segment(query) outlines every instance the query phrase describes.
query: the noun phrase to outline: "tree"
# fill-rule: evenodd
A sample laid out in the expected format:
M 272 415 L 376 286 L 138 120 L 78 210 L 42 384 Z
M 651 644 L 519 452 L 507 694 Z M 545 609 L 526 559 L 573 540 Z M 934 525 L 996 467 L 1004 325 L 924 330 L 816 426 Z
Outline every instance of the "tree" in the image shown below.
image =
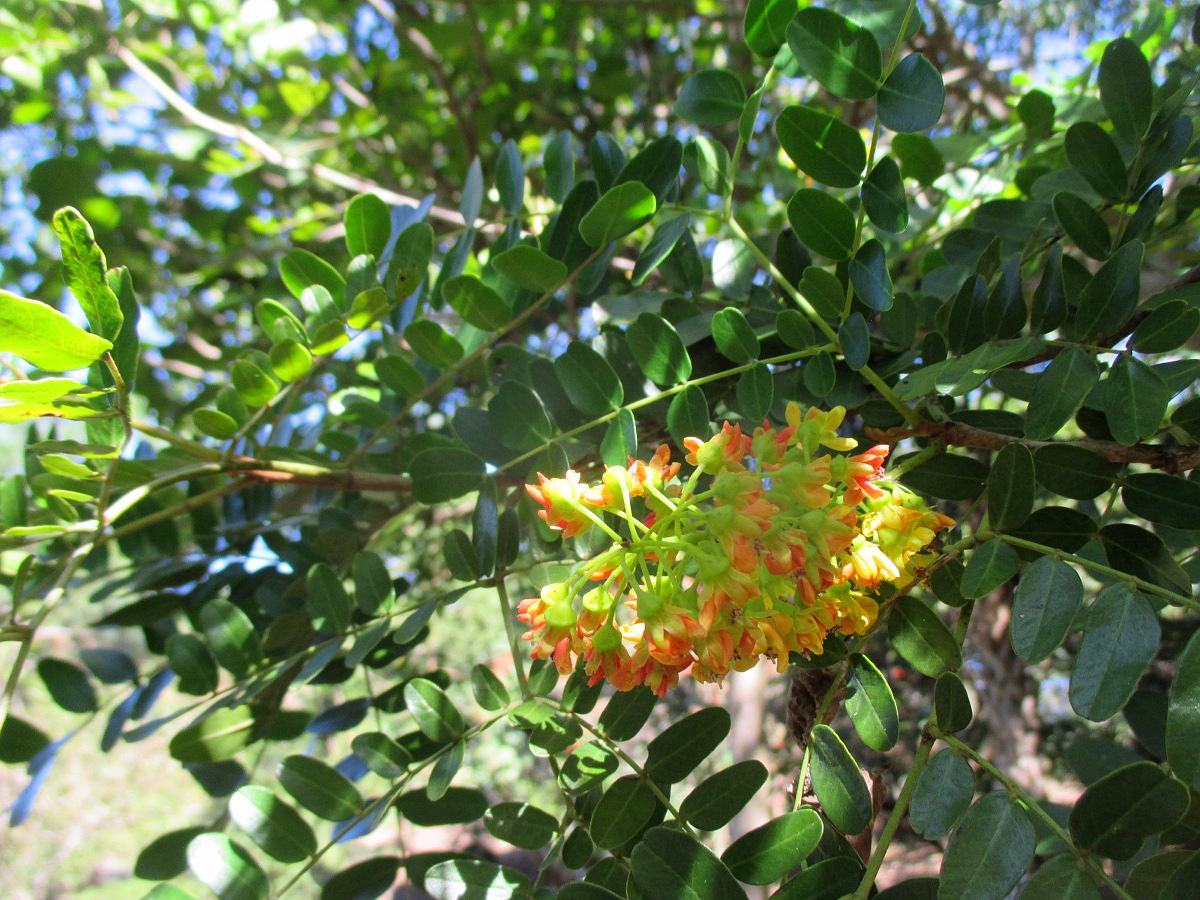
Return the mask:
M 1196 597 L 1200 448 L 1194 100 L 1197 23 L 1158 7 L 1096 50 L 1082 75 L 1038 90 L 991 70 L 953 9 L 897 2 L 822 7 L 754 0 L 736 13 L 686 4 L 228 4 L 144 2 L 122 19 L 75 4 L 28 4 L 13 11 L 7 136 L 25 143 L 40 232 L 14 213 L 0 309 L 0 423 L 26 427 L 22 472 L 0 481 L 0 547 L 10 673 L 0 701 L 0 760 L 27 773 L 9 822 L 36 817 L 52 763 L 91 740 L 107 750 L 156 736 L 212 798 L 203 814 L 163 822 L 132 868 L 154 895 L 379 897 L 401 878 L 435 896 L 734 896 L 779 883 L 778 897 L 888 897 L 989 898 L 1189 896 L 1199 861 Z M 531 872 L 482 851 L 380 852 L 365 835 L 454 823 L 533 854 Z M 795 744 L 764 753 L 770 732 L 711 688 L 764 656 L 789 676 L 751 682 L 786 719 Z M 937 879 L 880 874 L 891 848 L 932 841 Z M 76 622 L 78 650 L 49 650 L 43 625 Z M 42 721 L 50 702 L 72 723 L 58 730 Z

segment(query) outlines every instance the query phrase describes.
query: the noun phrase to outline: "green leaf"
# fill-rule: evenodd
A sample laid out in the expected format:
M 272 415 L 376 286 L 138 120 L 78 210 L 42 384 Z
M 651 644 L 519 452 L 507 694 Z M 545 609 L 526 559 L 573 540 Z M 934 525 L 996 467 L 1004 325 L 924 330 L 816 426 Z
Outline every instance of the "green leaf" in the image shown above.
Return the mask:
M 1075 170 L 1079 172 L 1093 189 L 1104 198 L 1111 200 L 1122 200 L 1128 192 L 1128 173 L 1119 151 L 1109 134 L 1094 122 L 1081 121 L 1069 127 L 1063 140 L 1068 161 Z
M 106 340 L 116 342 L 121 331 L 124 317 L 118 298 L 107 281 L 107 265 L 104 254 L 97 245 L 91 226 L 77 210 L 70 206 L 57 211 L 52 218 L 53 229 L 60 242 L 66 284 L 81 306 L 93 331 Z
M 651 141 L 621 168 L 615 182 L 618 185 L 630 182 L 640 182 L 654 195 L 656 208 L 666 201 L 668 194 L 677 183 L 683 158 L 683 144 L 673 136 L 665 136 Z
M 1094 359 L 1080 347 L 1069 347 L 1051 361 L 1039 377 L 1029 405 L 1025 430 L 1026 437 L 1035 440 L 1050 440 L 1072 418 L 1082 405 L 1085 398 L 1099 380 L 1099 369 Z
M 723 144 L 705 135 L 699 135 L 684 147 L 684 165 L 688 172 L 696 177 L 707 192 L 723 196 L 728 194 L 733 184 L 733 175 L 731 169 L 731 159 L 728 151 Z M 635 272 L 634 285 L 640 284 Z
M 654 194 L 639 181 L 629 181 L 610 188 L 583 217 L 579 223 L 579 233 L 587 244 L 593 247 L 601 247 L 639 228 L 653 217 L 657 207 Z
M 1105 417 L 1113 437 L 1119 444 L 1132 445 L 1157 433 L 1166 415 L 1167 407 L 1174 392 L 1156 371 L 1131 355 L 1119 354 L 1113 364 L 1105 380 L 1104 408 Z
M 779 338 L 792 349 L 808 349 L 817 343 L 815 331 L 805 315 L 796 309 L 785 309 L 778 312 L 776 318 L 776 330 Z
M 992 528 L 1002 531 L 1016 527 L 1023 523 L 1032 512 L 1036 494 L 1035 481 L 1035 468 L 1033 455 L 1025 445 L 1015 442 L 1006 445 L 996 454 L 988 480 L 988 517 Z
M 200 623 L 209 640 L 210 648 L 220 664 L 238 678 L 248 673 L 262 658 L 261 643 L 248 616 L 238 607 L 223 598 L 218 598 L 208 602 L 200 611 Z
M 989 471 L 982 462 L 970 456 L 948 453 L 944 453 L 920 465 L 906 471 L 900 479 L 904 485 L 916 491 L 951 500 L 963 501 L 972 499 L 982 491 Z
M 1014 650 L 1021 658 L 1031 663 L 1037 663 L 1046 658 L 1063 643 L 1084 598 L 1081 578 L 1070 565 L 1045 555 L 1036 560 L 1023 575 L 1014 592 L 1011 622 L 1011 639 Z
M 482 859 L 458 858 L 435 863 L 426 873 L 424 879 L 425 890 L 436 900 L 511 900 L 531 896 L 531 885 L 528 878 L 520 872 Z
M 49 738 L 39 729 L 14 714 L 9 713 L 0 729 L 0 764 L 27 763 L 50 743 Z
M 1020 564 L 1020 558 L 1012 547 L 999 540 L 994 539 L 977 546 L 972 552 L 967 562 L 961 587 L 963 596 L 969 599 L 978 599 L 984 597 L 1004 584 L 1017 574 Z
M 1170 828 L 1182 818 L 1189 805 L 1189 793 L 1185 786 L 1152 762 L 1142 761 L 1120 768 L 1090 785 L 1074 806 L 1069 821 L 1071 834 L 1080 848 L 1112 859 L 1130 859 L 1137 853 L 1146 838 Z
M 170 741 L 169 752 L 174 759 L 185 764 L 207 764 L 231 759 L 244 747 L 250 743 L 255 722 L 253 712 L 245 705 L 229 709 L 218 709 L 202 720 L 176 734 Z
M 354 754 L 366 764 L 371 771 L 385 779 L 394 780 L 403 775 L 407 767 L 412 761 L 411 756 L 398 744 L 385 734 L 378 732 L 367 732 L 356 734 L 351 743 Z
M 626 408 L 621 408 L 610 423 L 601 442 L 600 449 L 601 457 L 606 465 L 625 466 L 636 451 L 637 441 L 636 421 L 632 412 Z
M 853 187 L 859 185 L 867 160 L 866 146 L 858 130 L 839 119 L 808 106 L 789 106 L 780 113 L 775 124 L 776 135 L 782 148 L 796 165 L 814 180 L 832 187 Z
M 219 682 L 219 673 L 215 662 L 206 645 L 194 634 L 181 633 L 172 635 L 166 640 L 165 649 L 168 663 L 179 678 L 178 688 L 181 692 L 194 695 L 204 695 L 216 690 Z
M 745 12 L 743 33 L 747 44 L 754 53 L 762 57 L 774 57 L 786 40 L 786 29 L 798 10 L 798 0 L 750 0 Z
M 1167 302 L 1151 311 L 1135 328 L 1129 347 L 1140 353 L 1165 353 L 1178 348 L 1189 341 L 1200 326 L 1200 308 L 1188 304 L 1185 300 L 1178 299 Z
M 138 856 L 133 873 L 136 877 L 147 880 L 160 881 L 170 879 L 186 871 L 188 867 L 187 852 L 188 844 L 196 837 L 207 830 L 203 827 L 198 826 L 171 831 L 160 835 L 144 848 Z
M 945 159 L 937 146 L 926 135 L 901 133 L 892 139 L 891 151 L 898 159 L 902 175 L 906 178 L 912 178 L 924 186 L 929 186 L 945 172 Z
M 1179 659 L 1169 692 L 1166 724 L 1166 756 L 1173 772 L 1193 789 L 1200 789 L 1200 631 L 1191 636 Z
M 622 742 L 630 740 L 637 735 L 648 720 L 658 698 L 652 691 L 642 686 L 629 691 L 617 693 L 611 698 L 600 717 L 598 722 L 601 732 L 612 741 Z
M 960 646 L 950 631 L 933 610 L 911 595 L 901 595 L 888 618 L 888 632 L 890 641 L 903 658 L 921 673 L 931 677 L 937 677 L 949 670 L 956 670 L 961 667 L 963 659 Z
M 834 856 L 802 870 L 785 883 L 771 896 L 771 900 L 838 900 L 853 893 L 863 876 L 863 867 L 859 859 L 848 856 Z
M 194 877 L 208 888 L 222 900 L 265 900 L 270 894 L 269 881 L 266 874 L 245 849 L 222 834 L 210 832 L 196 836 L 188 845 L 187 854 L 188 865 Z
M 1123 36 L 1108 44 L 1101 58 L 1098 79 L 1102 103 L 1116 130 L 1128 143 L 1138 144 L 1148 131 L 1153 109 L 1153 84 L 1150 67 L 1137 44 Z
M 746 92 L 741 80 L 730 71 L 719 69 L 706 69 L 691 75 L 684 84 L 675 106 L 676 114 L 695 124 L 706 127 L 719 126 L 738 119 L 746 102 Z
M 620 408 L 624 398 L 623 387 L 614 369 L 603 356 L 587 344 L 580 341 L 574 341 L 554 360 L 554 369 L 571 403 L 582 412 L 591 416 L 602 415 Z
M 1127 508 L 1136 515 L 1155 523 L 1186 530 L 1200 527 L 1200 483 L 1182 477 L 1156 472 L 1146 472 L 1127 476 L 1122 487 L 1122 498 Z
M 737 382 L 736 393 L 739 406 L 745 418 L 750 421 L 762 420 L 768 415 L 774 400 L 774 377 L 766 364 L 757 363 L 742 375 Z
M 502 144 L 497 158 L 496 185 L 500 198 L 501 206 L 509 216 L 519 216 L 524 206 L 525 175 L 520 150 L 516 143 L 510 139 Z
M 729 732 L 731 721 L 729 713 L 721 707 L 709 707 L 698 711 L 672 724 L 653 739 L 647 747 L 646 775 L 658 783 L 674 784 L 684 779 L 718 747 Z
M 626 339 L 633 357 L 645 375 L 657 384 L 664 386 L 671 386 L 687 380 L 692 373 L 692 363 L 681 338 L 673 326 L 659 315 L 651 312 L 642 312 L 626 329 Z
M 932 128 L 941 117 L 945 100 L 945 88 L 941 76 L 933 64 L 920 53 L 912 53 L 898 62 L 879 90 L 878 103 L 878 118 L 884 126 L 895 132 L 919 132 Z
M 94 688 L 86 672 L 77 666 L 64 660 L 53 658 L 44 658 L 38 662 L 37 670 L 40 678 L 55 704 L 66 711 L 79 714 L 94 712 L 99 709 L 99 702 Z
M 494 711 L 501 709 L 509 703 L 509 694 L 503 683 L 492 671 L 482 664 L 478 664 L 471 670 L 471 685 L 476 700 L 485 710 Z
M 443 546 L 443 558 L 449 573 L 453 578 L 462 581 L 475 581 L 480 575 L 477 558 L 470 537 L 461 529 L 453 529 L 446 535 Z
M 855 226 L 855 217 L 847 205 L 824 190 L 813 188 L 802 188 L 795 193 L 788 204 L 787 211 L 788 219 L 797 237 L 808 249 L 836 261 L 848 259 L 853 249 Z
M 724 863 L 695 838 L 669 827 L 659 826 L 649 830 L 633 851 L 630 858 L 631 878 L 645 897 L 662 898 L 676 898 L 680 900 L 745 900 L 746 895 Z
M 595 743 L 584 743 L 573 751 L 563 763 L 560 780 L 564 788 L 573 795 L 580 795 L 598 786 L 619 768 L 620 761 L 613 752 L 603 745 Z
M 534 391 L 522 382 L 507 380 L 501 383 L 498 391 L 488 403 L 488 418 L 493 432 L 502 445 L 514 450 L 523 451 L 540 446 L 553 436 L 555 431 L 542 401 Z
M 1075 194 L 1067 191 L 1060 191 L 1053 197 L 1053 209 L 1056 217 L 1069 238 L 1086 254 L 1095 259 L 1106 260 L 1112 252 L 1112 235 L 1104 220 L 1089 203 Z
M 909 814 L 909 823 L 917 833 L 928 840 L 937 840 L 948 834 L 957 824 L 969 807 L 975 792 L 975 775 L 969 763 L 953 751 L 945 750 L 932 757 L 920 774 L 912 798 Z
M 954 673 L 945 673 L 936 680 L 934 696 L 934 714 L 938 727 L 948 733 L 956 733 L 966 728 L 971 722 L 973 714 L 970 698 L 962 681 Z
M 1101 900 L 1093 875 L 1080 865 L 1076 858 L 1069 852 L 1046 861 L 1022 886 L 1018 896 L 1020 900 Z
M 856 296 L 861 302 L 872 310 L 885 311 L 891 308 L 894 295 L 893 284 L 888 270 L 886 252 L 881 242 L 873 238 L 862 244 L 855 253 L 848 266 L 848 274 Z
M 374 900 L 388 892 L 395 882 L 397 874 L 402 864 L 402 860 L 394 855 L 368 859 L 348 867 L 338 872 L 322 885 L 320 896 L 322 900 Z
M 300 300 L 307 287 L 319 286 L 325 289 L 337 305 L 345 293 L 345 281 L 335 268 L 324 260 L 308 251 L 297 248 L 288 252 L 280 261 L 280 276 L 293 296 Z
M 708 777 L 690 793 L 679 806 L 680 818 L 698 830 L 717 831 L 729 823 L 750 801 L 767 780 L 768 770 L 760 761 L 751 759 L 736 763 Z
M 395 803 L 402 818 L 419 827 L 432 827 L 444 825 L 464 824 L 476 821 L 483 817 L 488 807 L 488 800 L 482 792 L 474 788 L 450 787 L 438 801 L 431 800 L 423 789 L 414 790 L 401 795 Z
M 717 311 L 712 320 L 712 334 L 718 350 L 725 357 L 737 363 L 746 363 L 758 358 L 760 351 L 759 341 L 752 327 L 740 309 L 730 306 Z
M 430 800 L 435 801 L 440 800 L 446 793 L 461 767 L 465 757 L 465 742 L 459 741 L 453 744 L 443 753 L 439 756 L 430 770 L 426 791 Z
M 1052 135 L 1056 110 L 1053 100 L 1044 91 L 1033 89 L 1023 95 L 1017 106 L 1018 116 L 1026 129 L 1026 142 L 1036 143 Z
M 817 724 L 810 734 L 811 774 L 813 789 L 828 820 L 844 834 L 853 835 L 865 831 L 871 822 L 873 808 L 870 794 L 856 762 L 835 731 L 825 724 Z
M 317 847 L 316 836 L 308 825 L 291 806 L 282 801 L 266 788 L 255 785 L 245 785 L 230 798 L 228 809 L 231 819 L 249 836 L 257 846 L 274 859 L 285 863 L 300 862 L 315 854 Z
M 425 380 L 405 357 L 397 355 L 388 355 L 377 358 L 374 363 L 376 372 L 381 382 L 389 389 L 406 398 L 416 396 L 425 388 Z
M 1126 892 L 1136 898 L 1152 898 L 1156 900 L 1187 900 L 1189 891 L 1196 882 L 1198 861 L 1200 861 L 1200 854 L 1189 850 L 1165 850 L 1140 861 L 1131 871 L 1125 885 Z M 1177 874 L 1185 879 L 1182 884 L 1176 881 Z M 1168 884 L 1173 889 L 1167 892 Z
M 349 627 L 353 610 L 353 602 L 344 587 L 341 580 L 331 567 L 324 563 L 316 563 L 307 572 L 307 607 L 312 617 L 314 627 L 321 631 L 336 634 L 343 634 Z
M 873 167 L 862 187 L 862 204 L 871 223 L 878 229 L 892 233 L 900 233 L 908 226 L 909 218 L 907 199 L 899 166 L 891 156 L 883 156 Z
M 437 323 L 424 319 L 419 319 L 410 323 L 404 330 L 404 339 L 419 358 L 438 368 L 450 368 L 464 356 L 464 349 L 458 341 Z
M 697 385 L 690 385 L 672 399 L 667 412 L 667 422 L 669 433 L 677 446 L 683 446 L 683 439 L 688 436 L 696 436 L 706 440 L 711 430 L 709 407 L 703 391 Z
M 425 222 L 417 222 L 410 225 L 401 232 L 394 247 L 385 282 L 392 289 L 396 299 L 401 300 L 416 292 L 426 276 L 433 252 L 435 236 L 430 225 Z
M 472 544 L 481 574 L 490 577 L 494 572 L 496 567 L 499 519 L 499 500 L 495 480 L 489 476 L 485 476 L 472 517 Z
M 1039 484 L 1064 497 L 1080 500 L 1089 500 L 1110 489 L 1119 467 L 1093 451 L 1065 444 L 1052 444 L 1038 448 L 1035 454 L 1036 477 Z
M 485 464 L 479 457 L 467 450 L 456 447 L 434 447 L 419 452 L 413 459 L 409 467 L 413 488 L 413 497 L 420 502 L 428 504 L 438 503 L 457 498 L 477 489 L 485 471 Z
M 304 345 L 292 340 L 285 340 L 273 346 L 269 354 L 273 373 L 283 382 L 293 382 L 305 376 L 312 369 L 312 355 Z
M 234 361 L 231 371 L 231 382 L 239 397 L 247 407 L 258 408 L 268 405 L 279 392 L 280 383 L 277 379 L 250 359 L 245 358 Z
M 519 802 L 508 802 L 498 804 L 490 808 L 484 818 L 484 826 L 492 836 L 520 848 L 531 850 L 537 850 L 549 844 L 558 828 L 558 821 L 551 815 L 538 807 Z
M 804 808 L 774 818 L 735 840 L 722 855 L 721 859 L 738 880 L 749 884 L 764 885 L 780 880 L 813 852 L 822 838 L 823 828 L 820 816 L 811 808 Z
M 657 801 L 648 783 L 634 776 L 628 776 L 614 781 L 601 797 L 592 814 L 589 831 L 597 847 L 612 851 L 637 835 L 650 820 L 655 808 Z
M 799 10 L 786 29 L 787 42 L 800 67 L 834 95 L 848 99 L 861 100 L 873 97 L 879 88 L 882 71 L 882 55 L 878 42 L 871 32 L 832 10 L 816 7 Z
M 344 215 L 345 241 L 350 256 L 355 257 L 366 254 L 380 260 L 387 247 L 392 229 L 390 209 L 384 201 L 374 194 L 366 193 L 355 196 L 348 204 Z
M 555 134 L 547 143 L 543 155 L 543 166 L 545 173 L 547 195 L 557 203 L 562 203 L 574 185 L 574 149 L 572 136 L 568 131 Z
M 868 657 L 855 653 L 851 656 L 847 682 L 846 709 L 857 732 L 866 745 L 881 752 L 889 750 L 897 742 L 899 726 L 899 715 L 895 698 L 885 677 Z
M 483 196 L 483 187 L 482 166 L 478 156 L 471 159 L 463 185 L 459 205 L 459 209 L 468 228 L 472 227 L 479 217 Z
M 389 610 L 395 598 L 395 590 L 390 576 L 385 565 L 379 555 L 370 551 L 364 551 L 355 555 L 352 570 L 356 607 L 370 617 Z
M 634 266 L 631 282 L 635 287 L 642 284 L 648 275 L 669 257 L 682 238 L 688 233 L 691 223 L 690 214 L 684 214 L 658 226 L 650 240 L 639 254 Z
M 1088 612 L 1083 637 L 1070 678 L 1069 698 L 1072 706 L 1077 713 L 1093 721 L 1104 721 L 1117 713 L 1127 702 L 1157 651 L 1160 634 L 1158 619 L 1147 600 L 1124 584 L 1114 584 L 1104 589 Z
M 817 266 L 808 264 L 803 270 L 798 289 L 820 315 L 831 321 L 840 321 L 842 317 L 846 291 L 843 281 L 835 274 Z
M 816 397 L 823 398 L 830 394 L 836 385 L 837 375 L 832 355 L 827 351 L 822 350 L 809 359 L 801 368 L 802 377 L 805 388 Z
M 494 290 L 486 285 L 474 275 L 459 275 L 444 282 L 442 289 L 442 296 L 454 311 L 465 321 L 484 331 L 497 331 L 507 324 L 512 319 L 512 310 L 504 299 Z
M 460 737 L 467 728 L 461 714 L 447 695 L 431 681 L 421 678 L 416 678 L 405 684 L 404 697 L 408 708 L 422 732 L 432 740 L 441 743 L 447 743 Z
M 1146 529 L 1127 523 L 1118 523 L 1101 528 L 1097 535 L 1104 547 L 1109 564 L 1115 568 L 1163 587 L 1190 595 L 1191 589 L 1188 577 L 1165 546 L 1161 538 Z
M 543 293 L 554 289 L 564 282 L 568 274 L 566 265 L 537 248 L 526 244 L 517 244 L 494 257 L 491 261 L 497 271 L 521 288 Z
M 114 346 L 110 341 L 82 329 L 61 313 L 47 305 L 0 290 L 0 352 L 11 352 L 38 368 L 46 371 L 59 372 L 85 367 L 96 361 Z
M 283 788 L 306 809 L 318 816 L 331 822 L 342 822 L 357 815 L 363 809 L 363 799 L 357 788 L 340 772 L 320 761 L 307 756 L 293 755 L 284 759 L 278 766 L 277 775 Z
M 970 808 L 960 825 L 951 838 L 942 862 L 939 900 L 1002 900 L 1016 884 L 1034 858 L 1036 835 L 1026 812 L 1011 801 L 1004 792 L 995 792 L 986 795 Z
M 1136 307 L 1140 291 L 1140 274 L 1145 246 L 1139 241 L 1130 241 L 1119 248 L 1100 268 L 1081 292 L 1075 323 L 1075 334 L 1082 339 L 1111 334 L 1126 324 Z

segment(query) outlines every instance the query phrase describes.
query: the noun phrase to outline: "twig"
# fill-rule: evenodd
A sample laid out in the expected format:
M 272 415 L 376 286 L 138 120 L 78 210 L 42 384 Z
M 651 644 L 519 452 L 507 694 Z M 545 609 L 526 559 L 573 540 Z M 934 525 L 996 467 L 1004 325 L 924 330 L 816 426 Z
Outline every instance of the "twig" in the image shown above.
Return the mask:
M 1033 440 L 989 431 L 960 423 L 923 421 L 914 426 L 893 428 L 885 431 L 868 428 L 865 432 L 874 439 L 889 443 L 912 437 L 924 437 L 947 445 L 997 450 L 1011 443 L 1021 443 L 1033 450 L 1055 445 L 1074 446 L 1092 451 L 1112 462 L 1141 464 L 1173 474 L 1189 471 L 1200 467 L 1200 447 L 1136 444 L 1128 446 L 1109 441 L 1086 439 L 1066 442 Z

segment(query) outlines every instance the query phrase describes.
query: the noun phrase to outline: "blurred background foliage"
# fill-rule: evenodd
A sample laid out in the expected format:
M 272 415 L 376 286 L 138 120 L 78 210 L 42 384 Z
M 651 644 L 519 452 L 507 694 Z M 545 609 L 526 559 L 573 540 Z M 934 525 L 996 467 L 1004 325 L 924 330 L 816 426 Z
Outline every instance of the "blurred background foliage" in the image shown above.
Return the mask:
M 344 273 L 350 261 L 344 223 L 349 198 L 372 192 L 390 205 L 393 235 L 421 218 L 434 228 L 436 261 L 453 255 L 464 232 L 484 244 L 548 230 L 563 200 L 542 160 L 563 145 L 578 170 L 602 170 L 610 142 L 629 155 L 664 135 L 686 140 L 701 133 L 672 112 L 688 76 L 710 67 L 730 70 L 751 87 L 766 67 L 743 40 L 746 3 L 675 0 L 569 2 L 261 0 L 10 0 L 0 12 L 0 284 L 20 296 L 59 299 L 67 294 L 51 217 L 64 205 L 81 210 L 111 264 L 128 267 L 142 307 L 142 357 L 130 410 L 139 427 L 126 455 L 157 472 L 172 462 L 169 433 L 193 435 L 190 416 L 218 403 L 235 356 L 264 337 L 253 310 L 263 298 L 288 299 L 280 261 L 299 245 Z M 1176 4 L 1105 0 L 1027 1 L 990 5 L 922 0 L 909 46 L 929 59 L 945 81 L 945 109 L 926 144 L 891 143 L 907 179 L 913 226 L 888 247 L 895 284 L 921 284 L 928 298 L 946 302 L 987 251 L 965 225 L 981 199 L 1038 197 L 1081 180 L 1034 182 L 1067 169 L 1061 126 L 1104 117 L 1094 86 L 1108 40 L 1128 34 L 1151 61 L 1160 84 L 1187 66 L 1192 11 Z M 77 658 L 79 650 L 118 649 L 137 663 L 141 696 L 153 703 L 155 669 L 174 626 L 128 609 L 131 599 L 176 603 L 190 614 L 215 597 L 267 613 L 253 621 L 271 652 L 308 646 L 313 634 L 275 626 L 314 559 L 345 572 L 358 550 L 379 552 L 396 578 L 406 610 L 421 611 L 467 582 L 448 571 L 442 548 L 475 510 L 471 498 L 426 506 L 315 480 L 282 487 L 259 483 L 222 498 L 217 520 L 181 515 L 177 527 L 139 531 L 83 561 L 75 595 L 40 633 L 36 656 Z M 246 776 L 264 778 L 291 751 L 346 759 L 357 701 L 377 697 L 417 674 L 435 672 L 454 701 L 468 707 L 467 673 L 480 662 L 513 676 L 493 589 L 458 596 L 399 648 L 330 672 L 288 697 L 298 750 L 265 743 L 242 773 L 150 767 L 148 757 L 164 761 L 171 728 L 101 755 L 94 734 L 70 743 L 28 824 L 5 833 L 0 858 L 13 897 L 140 897 L 149 884 L 129 877 L 136 856 L 160 833 L 221 817 L 222 800 Z M 639 247 L 620 244 L 606 275 L 558 292 L 484 361 L 447 378 L 419 362 L 422 385 L 438 386 L 414 404 L 383 401 L 366 361 L 397 348 L 413 307 L 390 310 L 389 329 L 325 360 L 249 442 L 262 459 L 283 447 L 347 458 L 386 421 L 390 428 L 368 468 L 400 477 L 417 451 L 468 431 L 460 410 L 486 408 L 505 373 L 531 381 L 529 352 L 552 359 L 574 339 L 625 326 L 646 299 L 627 284 Z M 1179 651 L 1195 629 L 1190 614 L 1167 608 L 1160 659 L 1144 678 L 1134 714 L 1095 725 L 1074 714 L 1065 695 L 1073 656 L 1062 651 L 1034 667 L 1011 653 L 1008 630 L 1012 590 L 1002 586 L 976 608 L 963 675 L 977 710 L 970 741 L 1025 788 L 1065 805 L 1101 773 L 1149 754 L 1137 722 L 1156 721 Z M 743 228 L 789 273 L 812 257 L 792 247 L 784 205 L 800 179 L 767 124 L 786 104 L 808 102 L 869 133 L 875 104 L 837 97 L 783 65 L 728 192 Z M 781 812 L 802 756 L 785 732 L 787 679 L 756 672 L 719 694 L 688 685 L 661 706 L 631 756 L 644 759 L 644 740 L 698 704 L 724 703 L 733 715 L 733 739 L 688 784 L 735 760 L 766 759 L 772 774 L 759 817 Z M 662 263 L 655 302 L 674 323 L 730 304 L 773 312 L 768 280 L 747 255 L 719 249 L 720 224 L 697 217 L 692 224 L 705 271 L 697 277 L 679 257 Z M 531 755 L 521 731 L 506 728 L 475 737 L 459 780 L 487 787 L 489 803 L 522 799 L 551 809 L 559 801 L 544 760 Z M 1141 276 L 1148 296 L 1196 271 L 1194 144 L 1167 178 L 1170 201 Z M 890 765 L 907 772 L 933 689 L 885 640 L 870 648 L 895 689 L 903 731 Z M 56 740 L 79 722 L 30 670 L 13 709 Z M 544 583 L 561 551 L 524 503 L 522 558 L 513 568 L 524 587 Z M 938 488 L 941 471 L 918 485 L 973 528 L 995 446 L 981 447 L 964 494 Z M 1015 377 L 963 399 L 980 428 L 1013 428 L 985 412 L 1021 410 L 1029 389 Z M 1147 570 L 1163 590 L 1199 575 L 1191 530 L 1162 524 L 1160 547 L 1184 565 Z M 895 318 L 874 333 L 877 364 L 912 371 L 920 343 Z M 906 830 L 890 881 L 937 872 L 939 854 Z M 21 441 L 76 434 L 39 423 L 26 433 L 5 427 L 7 472 L 38 473 Z M 509 140 L 523 163 L 523 201 L 513 213 L 494 184 Z M 639 415 L 637 444 L 650 449 L 673 432 L 663 402 Z M 697 378 L 727 369 L 707 334 L 685 335 Z M 894 5 L 848 0 L 834 9 L 895 33 Z M 857 409 L 877 399 L 839 363 L 838 390 L 820 395 Z M 714 420 L 741 415 L 731 378 L 704 387 Z M 137 509 L 138 516 L 174 507 L 217 484 L 196 479 Z M 633 401 L 646 392 L 640 372 L 611 345 L 605 352 Z M 27 795 L 28 774 L 15 764 L 0 775 L 0 797 L 7 807 Z M 316 868 L 320 878 L 381 848 L 340 845 Z M 1045 134 L 1018 101 L 1036 86 L 1054 100 Z M 444 309 L 429 314 L 453 329 L 471 354 L 485 339 Z M 1104 523 L 1112 513 L 1098 493 L 1064 502 Z M 605 429 L 591 428 L 571 454 L 595 463 Z M 449 835 L 437 849 L 465 850 L 487 834 L 477 827 Z M 879 771 L 883 757 L 840 729 L 864 767 Z M 794 372 L 781 377 L 775 392 L 815 400 Z M 462 214 L 480 200 L 471 165 L 487 183 L 482 217 Z M 173 684 L 159 702 L 173 710 L 193 701 Z M 588 422 L 567 403 L 557 432 Z M 1194 443 L 1195 432 L 1182 423 L 1162 440 Z M 11 588 L 19 554 L 7 551 L 1 569 Z M 1172 362 L 1195 358 L 1188 344 L 1170 348 Z M 45 548 L 46 561 L 71 549 L 63 540 Z M 1184 402 L 1195 393 L 1186 371 L 1177 392 Z M 304 717 L 333 710 L 326 731 Z M 513 478 L 500 486 L 515 508 L 519 494 Z M 518 456 L 509 445 L 490 464 Z M 139 790 L 122 790 L 133 769 Z M 922 311 L 921 332 L 938 329 Z M 75 814 L 93 804 L 104 816 Z

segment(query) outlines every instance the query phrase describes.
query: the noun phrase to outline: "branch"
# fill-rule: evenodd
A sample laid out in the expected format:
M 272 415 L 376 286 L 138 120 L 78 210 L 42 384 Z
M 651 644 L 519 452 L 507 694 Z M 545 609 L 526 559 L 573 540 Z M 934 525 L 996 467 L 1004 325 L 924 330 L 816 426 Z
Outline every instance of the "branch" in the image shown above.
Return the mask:
M 891 444 L 910 437 L 924 437 L 946 445 L 998 450 L 1010 443 L 1023 443 L 1032 450 L 1063 443 L 1093 451 L 1111 462 L 1141 464 L 1173 474 L 1200 468 L 1200 447 L 1136 444 L 1127 446 L 1113 442 L 1089 439 L 1066 442 L 1038 441 L 1001 434 L 959 423 L 923 421 L 915 427 L 899 427 L 886 430 L 866 429 L 867 434 L 876 440 Z
M 166 103 L 194 125 L 214 134 L 240 143 L 268 164 L 293 171 L 303 171 L 327 183 L 358 193 L 374 193 L 386 202 L 396 205 L 420 205 L 421 199 L 383 186 L 373 181 L 337 170 L 325 165 L 287 154 L 246 127 L 217 118 L 200 110 L 169 85 L 125 45 L 116 44 L 112 51 L 133 72 L 137 75 Z M 457 211 L 435 205 L 430 207 L 429 216 L 456 227 L 464 227 L 466 223 Z

